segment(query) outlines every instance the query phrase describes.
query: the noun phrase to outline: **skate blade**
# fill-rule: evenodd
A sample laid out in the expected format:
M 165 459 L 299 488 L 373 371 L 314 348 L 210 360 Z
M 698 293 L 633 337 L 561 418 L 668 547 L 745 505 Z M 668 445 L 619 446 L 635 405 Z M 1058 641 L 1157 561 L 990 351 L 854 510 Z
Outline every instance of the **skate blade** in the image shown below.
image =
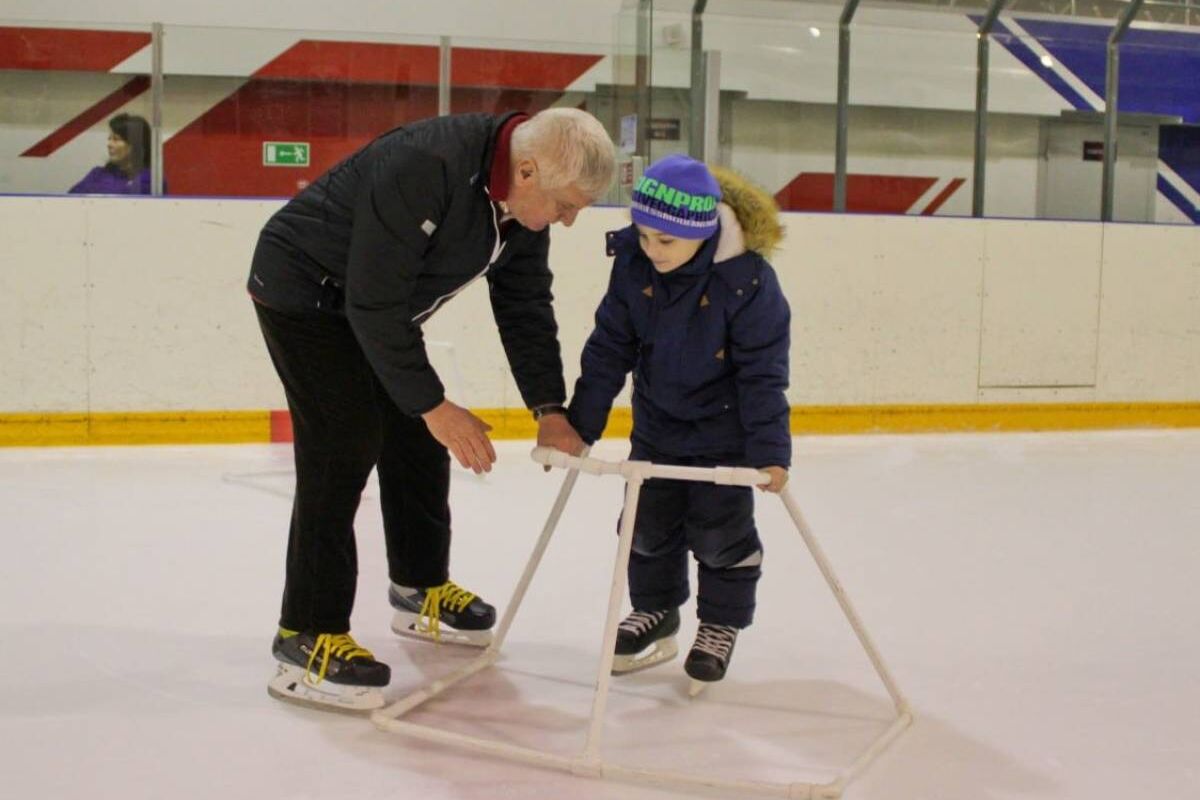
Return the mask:
M 688 695 L 690 698 L 694 698 L 701 694 L 707 687 L 710 683 L 691 678 L 688 690 Z
M 612 675 L 626 674 L 647 669 L 674 658 L 679 651 L 674 636 L 653 642 L 653 647 L 633 655 L 615 655 L 612 668 Z
M 385 703 L 381 688 L 335 684 L 325 680 L 315 684 L 306 679 L 306 671 L 298 666 L 280 663 L 277 668 L 276 675 L 268 682 L 268 694 L 273 698 L 305 707 L 353 715 L 362 715 L 383 707 Z
M 408 612 L 396 611 L 391 624 L 392 631 L 397 635 L 429 642 L 479 648 L 486 648 L 491 644 L 493 637 L 491 630 L 467 631 L 456 629 L 443 622 L 440 626 L 439 634 L 437 638 L 427 629 L 418 615 Z

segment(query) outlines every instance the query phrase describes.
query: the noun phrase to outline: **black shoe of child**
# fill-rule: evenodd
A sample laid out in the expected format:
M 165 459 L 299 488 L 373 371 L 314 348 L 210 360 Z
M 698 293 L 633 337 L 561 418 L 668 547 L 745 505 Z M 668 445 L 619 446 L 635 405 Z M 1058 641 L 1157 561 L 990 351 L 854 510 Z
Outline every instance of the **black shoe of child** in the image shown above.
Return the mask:
M 673 658 L 678 652 L 675 636 L 680 626 L 680 616 L 677 608 L 646 612 L 636 610 L 619 623 L 614 651 L 613 674 L 622 674 L 647 668 Z
M 685 672 L 696 681 L 713 682 L 723 679 L 727 670 L 738 634 L 737 627 L 701 623 L 694 643 L 684 664 Z

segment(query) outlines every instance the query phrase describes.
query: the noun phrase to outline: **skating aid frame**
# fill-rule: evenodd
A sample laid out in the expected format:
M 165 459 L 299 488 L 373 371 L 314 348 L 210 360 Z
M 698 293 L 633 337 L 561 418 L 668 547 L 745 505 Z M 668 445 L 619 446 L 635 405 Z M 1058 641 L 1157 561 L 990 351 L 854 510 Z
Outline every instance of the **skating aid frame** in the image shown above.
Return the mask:
M 639 461 L 608 462 L 586 456 L 574 457 L 549 448 L 535 448 L 531 457 L 540 464 L 569 470 L 542 531 L 489 647 L 473 661 L 371 715 L 372 721 L 382 729 L 526 763 L 565 770 L 578 775 L 620 779 L 670 788 L 694 787 L 805 800 L 839 798 L 848 784 L 862 773 L 877 756 L 912 723 L 913 714 L 861 622 L 787 487 L 779 494 L 786 509 L 891 698 L 898 716 L 846 770 L 830 783 L 771 783 L 734 780 L 624 766 L 602 761 L 600 748 L 620 610 L 626 587 L 626 572 L 631 550 L 636 512 L 642 483 L 652 477 L 752 487 L 769 482 L 769 476 L 755 469 L 727 467 L 705 468 L 660 465 Z M 495 664 L 506 637 L 549 542 L 580 472 L 598 475 L 619 475 L 627 481 L 626 493 L 589 728 L 585 746 L 578 756 L 564 756 L 495 740 L 446 731 L 401 719 L 405 714 L 471 676 Z

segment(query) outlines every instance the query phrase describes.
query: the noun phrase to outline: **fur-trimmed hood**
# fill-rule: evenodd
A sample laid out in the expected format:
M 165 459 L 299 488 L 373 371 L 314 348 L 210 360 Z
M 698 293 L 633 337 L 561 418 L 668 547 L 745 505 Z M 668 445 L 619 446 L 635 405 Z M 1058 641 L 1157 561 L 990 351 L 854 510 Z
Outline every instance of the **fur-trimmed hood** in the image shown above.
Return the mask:
M 770 195 L 734 171 L 721 167 L 709 166 L 710 171 L 720 184 L 723 196 L 720 209 L 721 235 L 714 261 L 721 262 L 749 250 L 768 258 L 784 236 L 784 228 L 780 222 L 778 206 Z

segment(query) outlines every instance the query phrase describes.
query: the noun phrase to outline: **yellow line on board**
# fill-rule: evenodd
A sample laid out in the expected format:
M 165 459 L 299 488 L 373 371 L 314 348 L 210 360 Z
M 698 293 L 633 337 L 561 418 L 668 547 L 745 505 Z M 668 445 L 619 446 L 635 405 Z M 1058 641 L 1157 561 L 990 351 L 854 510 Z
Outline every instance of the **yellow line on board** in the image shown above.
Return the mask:
M 1179 428 L 1200 427 L 1200 403 L 1033 403 L 1027 404 L 841 406 L 792 407 L 790 424 L 793 434 L 893 433 L 1085 430 L 1140 428 Z
M 491 437 L 498 440 L 527 439 L 535 439 L 537 434 L 537 425 L 530 412 L 524 409 L 473 409 L 473 413 L 492 426 Z M 627 437 L 632 429 L 632 414 L 630 408 L 614 408 L 610 415 L 609 421 L 604 433 L 605 438 L 620 437 Z
M 179 411 L 170 412 L 0 414 L 0 446 L 38 446 L 241 443 L 270 441 L 270 411 Z
M 974 432 L 1005 431 L 1096 430 L 1131 428 L 1200 428 L 1200 403 L 1101 403 L 1091 404 L 898 405 L 884 406 L 800 406 L 791 410 L 791 429 L 794 434 L 820 435 L 866 433 Z M 271 441 L 270 411 L 182 411 L 174 412 L 0 414 L 0 447 L 147 444 L 263 443 Z M 492 426 L 491 437 L 497 440 L 534 438 L 538 427 L 525 409 L 474 409 L 474 413 Z M 633 422 L 630 408 L 613 409 L 605 437 L 628 437 Z

